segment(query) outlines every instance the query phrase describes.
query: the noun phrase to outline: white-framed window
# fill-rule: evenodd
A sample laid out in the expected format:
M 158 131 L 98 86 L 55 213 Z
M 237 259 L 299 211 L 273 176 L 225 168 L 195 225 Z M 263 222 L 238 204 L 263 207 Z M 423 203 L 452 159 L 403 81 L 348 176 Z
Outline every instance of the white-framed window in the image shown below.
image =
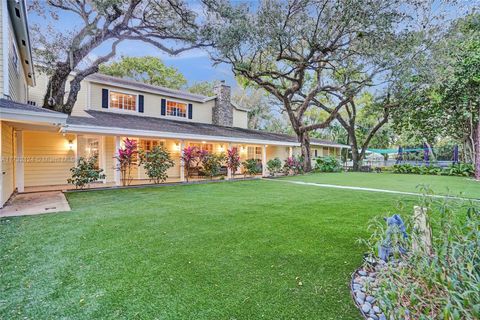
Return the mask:
M 164 141 L 156 140 L 144 139 L 140 139 L 139 144 L 139 149 L 144 151 L 146 152 L 150 152 L 154 147 L 159 146 L 164 146 Z
M 185 103 L 169 100 L 167 100 L 166 105 L 166 115 L 169 116 L 179 117 L 186 118 L 187 114 L 187 104 Z
M 247 159 L 262 159 L 262 148 L 257 146 L 248 146 L 247 149 Z
M 210 153 L 213 153 L 213 144 L 207 143 L 189 143 L 189 146 L 194 147 L 195 147 L 200 150 L 204 150 Z
M 135 94 L 131 94 L 115 91 L 110 90 L 109 93 L 109 102 L 110 100 L 109 108 L 121 110 L 135 111 L 137 110 L 137 106 L 138 96 Z

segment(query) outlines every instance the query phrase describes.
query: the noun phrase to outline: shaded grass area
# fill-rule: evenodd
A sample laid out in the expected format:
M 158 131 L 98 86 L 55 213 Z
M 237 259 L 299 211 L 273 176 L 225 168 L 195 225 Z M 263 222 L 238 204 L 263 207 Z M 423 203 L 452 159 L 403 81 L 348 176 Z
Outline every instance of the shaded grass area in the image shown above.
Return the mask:
M 299 181 L 326 184 L 372 188 L 408 192 L 420 192 L 419 185 L 426 185 L 436 194 L 458 196 L 469 198 L 480 199 L 480 182 L 474 181 L 473 178 L 426 175 L 398 174 L 388 173 L 369 173 L 347 172 L 339 173 L 314 173 L 298 176 L 294 176 L 282 178 Z
M 350 273 L 360 265 L 364 248 L 355 242 L 357 238 L 369 236 L 366 227 L 370 218 L 391 211 L 400 196 L 315 188 L 267 181 L 246 181 L 240 182 L 139 189 L 85 192 L 67 194 L 73 212 L 4 219 L 0 220 L 0 319 L 154 319 L 361 319 L 351 299 L 348 287 Z

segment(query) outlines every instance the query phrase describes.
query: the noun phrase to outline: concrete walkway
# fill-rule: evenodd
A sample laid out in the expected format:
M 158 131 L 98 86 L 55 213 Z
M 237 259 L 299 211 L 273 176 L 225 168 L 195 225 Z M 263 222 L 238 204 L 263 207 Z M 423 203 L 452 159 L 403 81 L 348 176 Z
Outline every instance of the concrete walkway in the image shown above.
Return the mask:
M 326 184 L 298 181 L 293 180 L 273 179 L 263 179 L 265 180 L 281 182 L 302 185 L 306 185 L 318 187 L 329 188 L 341 189 L 363 191 L 376 192 L 383 193 L 398 194 L 402 195 L 419 196 L 424 196 L 424 194 L 419 193 L 398 191 L 384 189 L 380 189 L 361 187 L 347 186 Z M 466 198 L 450 196 L 436 195 L 426 195 L 427 197 L 446 199 L 444 198 L 459 200 L 465 200 L 480 201 L 480 199 Z
M 0 211 L 0 218 L 5 217 L 19 216 L 43 214 L 47 213 L 65 211 L 71 211 L 70 207 L 63 193 L 59 191 L 52 191 L 48 192 L 41 192 L 17 194 L 11 199 L 8 202 Z

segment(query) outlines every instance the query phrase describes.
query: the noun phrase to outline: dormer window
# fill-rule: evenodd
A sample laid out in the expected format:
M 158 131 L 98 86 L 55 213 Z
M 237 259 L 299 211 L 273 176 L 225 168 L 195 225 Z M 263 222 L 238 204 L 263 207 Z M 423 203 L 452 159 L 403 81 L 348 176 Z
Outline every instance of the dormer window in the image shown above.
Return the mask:
M 170 116 L 181 117 L 185 118 L 187 114 L 187 104 L 185 103 L 177 102 L 168 100 L 167 103 L 167 115 Z
M 137 105 L 137 95 L 128 94 L 112 91 L 110 91 L 110 108 L 124 110 L 136 111 Z

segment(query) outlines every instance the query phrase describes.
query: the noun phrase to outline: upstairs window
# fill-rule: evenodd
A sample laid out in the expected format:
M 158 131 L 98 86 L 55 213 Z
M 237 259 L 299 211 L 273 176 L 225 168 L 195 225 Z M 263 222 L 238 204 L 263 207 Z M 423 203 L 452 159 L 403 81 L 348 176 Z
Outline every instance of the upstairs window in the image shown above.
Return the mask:
M 137 97 L 136 95 L 128 94 L 112 91 L 110 91 L 110 108 L 124 110 L 136 111 L 137 101 Z
M 185 118 L 187 114 L 187 104 L 173 101 L 167 101 L 167 116 L 170 116 L 181 117 Z

